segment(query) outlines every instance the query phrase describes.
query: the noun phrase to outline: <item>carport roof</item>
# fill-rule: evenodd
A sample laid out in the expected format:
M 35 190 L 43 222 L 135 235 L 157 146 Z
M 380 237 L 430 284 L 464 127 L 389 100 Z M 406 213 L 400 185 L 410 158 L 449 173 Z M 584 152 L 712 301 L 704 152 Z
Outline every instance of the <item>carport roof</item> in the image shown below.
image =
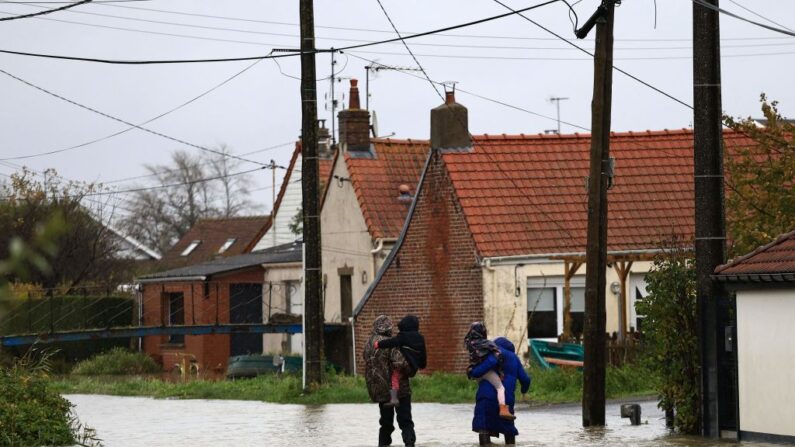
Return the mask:
M 143 283 L 160 282 L 164 280 L 172 281 L 194 279 L 201 280 L 213 275 L 230 272 L 265 264 L 301 263 L 302 259 L 302 242 L 293 242 L 246 254 L 227 257 L 220 257 L 206 262 L 184 267 L 151 274 L 140 277 L 136 280 Z
M 728 263 L 717 268 L 713 277 L 718 280 L 728 282 L 795 282 L 795 230 L 779 237 L 774 241 Z

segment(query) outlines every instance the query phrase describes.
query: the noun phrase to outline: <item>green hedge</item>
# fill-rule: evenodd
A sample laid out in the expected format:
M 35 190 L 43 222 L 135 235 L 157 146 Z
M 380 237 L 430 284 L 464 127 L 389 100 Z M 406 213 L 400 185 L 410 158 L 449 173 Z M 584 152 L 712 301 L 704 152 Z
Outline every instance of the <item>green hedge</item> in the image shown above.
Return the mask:
M 99 296 L 59 296 L 51 298 L 35 298 L 10 301 L 6 307 L 7 312 L 0 321 L 0 335 L 39 333 L 47 333 L 51 331 L 66 331 L 84 329 L 129 326 L 136 324 L 134 299 L 127 297 Z M 73 363 L 116 347 L 130 347 L 131 338 L 120 338 L 50 343 L 46 346 L 58 352 L 53 360 L 53 369 L 57 372 L 63 372 L 69 368 L 64 363 Z M 3 348 L 18 357 L 24 355 L 31 346 Z

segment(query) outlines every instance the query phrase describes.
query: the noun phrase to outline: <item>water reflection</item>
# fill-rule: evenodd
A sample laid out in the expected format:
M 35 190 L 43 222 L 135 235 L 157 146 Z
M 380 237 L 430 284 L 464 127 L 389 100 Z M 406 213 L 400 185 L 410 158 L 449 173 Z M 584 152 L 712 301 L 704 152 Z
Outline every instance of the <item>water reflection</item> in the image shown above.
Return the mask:
M 371 446 L 377 444 L 378 406 L 363 404 L 339 404 L 318 406 L 282 405 L 245 401 L 195 400 L 158 400 L 146 398 L 87 395 L 67 395 L 76 406 L 76 412 L 82 421 L 96 429 L 107 447 L 158 446 L 341 446 Z M 626 419 L 620 419 L 618 404 L 607 407 L 607 427 L 582 429 L 579 405 L 530 409 L 526 407 L 518 409 L 517 427 L 521 431 L 516 444 L 520 446 L 607 446 L 624 445 L 644 447 L 662 447 L 685 446 L 712 447 L 726 444 L 698 438 L 670 436 L 664 426 L 663 416 L 653 402 L 642 403 L 643 420 L 648 422 L 633 428 Z M 477 446 L 477 436 L 471 432 L 472 407 L 468 405 L 414 404 L 413 410 L 419 446 Z M 764 444 L 741 443 L 733 445 L 760 446 Z

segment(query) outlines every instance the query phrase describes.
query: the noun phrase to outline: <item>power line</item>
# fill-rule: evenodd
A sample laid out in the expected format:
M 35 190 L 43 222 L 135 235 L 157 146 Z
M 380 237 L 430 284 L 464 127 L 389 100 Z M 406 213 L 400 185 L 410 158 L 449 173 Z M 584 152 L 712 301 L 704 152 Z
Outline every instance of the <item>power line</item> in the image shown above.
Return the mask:
M 63 23 L 148 34 L 204 40 L 245 44 L 271 47 L 281 45 L 272 43 L 248 41 L 179 34 L 95 24 L 68 20 L 46 18 L 40 19 Z M 293 34 L 266 32 L 229 28 L 160 21 L 80 11 L 68 11 L 75 14 L 94 15 L 119 19 L 160 24 L 164 24 L 204 29 L 278 36 L 296 38 L 301 37 L 297 34 Z M 544 50 L 565 51 L 576 50 L 575 48 L 559 47 L 539 47 L 492 45 L 460 44 L 432 43 L 415 42 L 414 45 L 420 46 L 454 48 L 502 49 L 503 50 Z M 627 51 L 672 50 L 690 50 L 691 46 L 658 47 L 632 47 L 616 48 L 616 50 Z M 795 44 L 795 43 L 770 43 L 754 44 L 724 45 L 723 48 L 735 48 L 795 45 Z M 372 43 L 372 40 L 344 38 L 340 37 L 324 37 L 316 36 L 317 39 L 336 41 Z M 398 42 L 392 42 L 389 44 L 401 44 Z M 551 38 L 543 40 L 558 40 Z M 440 33 L 436 36 L 447 35 Z
M 786 26 L 774 21 L 767 17 L 761 15 L 750 9 L 746 7 L 734 0 L 728 0 L 733 4 L 750 13 L 779 27 L 792 31 L 792 29 Z
M 0 18 L 0 21 L 10 21 L 15 20 L 35 17 L 60 11 L 75 7 L 90 2 L 94 0 L 80 0 L 80 1 L 68 4 L 64 6 L 58 8 L 50 9 L 43 11 L 21 15 L 9 17 Z
M 516 11 L 506 4 L 499 0 L 492 0 L 496 3 L 511 11 L 517 12 L 518 16 L 526 20 L 550 34 L 585 53 L 594 58 L 594 54 L 563 37 L 550 29 L 531 19 L 520 12 Z M 614 65 L 612 65 L 613 69 L 651 89 L 692 110 L 694 108 L 687 103 L 641 79 Z
M 497 99 L 491 98 L 456 86 L 456 92 L 461 92 L 480 99 L 500 105 L 535 116 L 553 121 L 557 121 L 557 118 L 545 115 L 519 106 L 513 105 Z M 560 122 L 569 126 L 590 132 L 589 128 L 569 122 L 561 120 Z M 376 61 L 351 53 L 350 54 L 351 56 L 373 64 L 377 63 Z M 397 72 L 422 80 L 427 80 L 425 78 L 415 74 L 399 70 Z M 444 86 L 444 83 L 433 80 L 436 85 Z
M 109 195 L 122 194 L 145 191 L 170 188 L 180 186 L 190 185 L 239 176 L 268 168 L 270 166 L 266 165 L 260 167 L 228 174 L 188 181 L 163 185 L 159 185 L 148 187 L 133 188 L 124 190 L 108 191 L 102 191 L 85 194 L 85 196 L 92 196 Z
M 174 112 L 186 106 L 207 95 L 241 75 L 253 67 L 261 61 L 258 60 L 207 90 L 187 101 L 175 107 L 152 118 L 140 123 L 136 126 L 130 126 L 125 129 L 90 141 L 64 148 L 33 154 L 12 157 L 0 158 L 0 161 L 28 159 L 65 152 L 80 148 L 109 139 L 116 136 L 123 134 L 146 124 L 150 123 Z
M 148 128 L 137 125 L 117 117 L 113 116 L 59 95 L 10 73 L 0 68 L 0 73 L 4 74 L 9 77 L 51 96 L 96 114 L 138 129 L 157 136 L 208 152 L 225 157 L 232 158 L 242 161 L 252 163 L 263 166 L 269 166 L 269 165 L 256 161 L 229 154 L 202 146 L 152 130 Z
M 46 4 L 69 4 L 73 2 L 59 1 L 22 1 L 2 0 L 0 3 L 15 4 L 29 4 L 33 5 Z M 94 0 L 91 4 L 116 3 L 141 2 L 151 0 Z
M 498 162 L 492 158 L 488 151 L 483 150 L 484 155 L 492 161 L 492 164 L 517 190 L 521 189 L 514 179 L 507 174 L 500 166 Z M 425 77 L 436 93 L 445 101 L 445 99 L 440 93 L 436 87 L 435 83 L 430 79 L 417 58 L 413 54 L 404 40 L 404 44 Z M 539 212 L 546 217 L 549 221 L 553 223 L 562 231 L 567 234 L 570 238 L 574 239 L 574 236 L 555 219 L 541 209 L 536 207 Z M 383 6 L 380 0 L 377 0 L 384 14 L 395 29 L 395 33 L 400 37 L 400 34 Z M 460 121 L 460 117 L 458 117 L 459 121 L 463 128 L 467 130 L 470 140 L 475 147 L 477 144 L 473 136 L 468 130 L 468 126 L 464 123 Z
M 471 60 L 495 60 L 518 61 L 540 60 L 545 61 L 593 61 L 589 58 L 542 56 L 499 56 L 471 54 L 455 55 L 457 54 L 440 54 L 416 53 L 416 56 L 435 58 Z M 686 55 L 684 56 L 646 56 L 614 58 L 614 60 L 621 60 L 628 61 L 635 60 L 639 61 L 648 60 L 691 60 L 693 55 Z M 722 58 L 761 57 L 788 55 L 795 54 L 795 51 L 784 51 L 780 52 L 762 52 L 721 55 Z M 408 57 L 409 55 L 397 52 L 371 51 L 357 51 L 357 53 L 366 54 L 380 55 L 403 56 Z M 349 53 L 348 54 L 355 55 L 355 53 Z M 620 71 L 617 67 L 616 70 Z
M 299 51 L 276 55 L 269 53 L 268 55 L 230 58 L 177 60 L 112 60 L 108 59 L 53 55 L 7 50 L 0 50 L 0 53 L 14 54 L 26 56 L 89 62 L 115 64 L 140 65 L 147 64 L 205 63 L 268 59 L 296 56 L 303 54 Z M 349 50 L 390 43 L 432 35 L 443 32 L 472 26 L 496 20 L 558 2 L 560 0 L 548 0 L 548 1 L 507 13 L 488 17 L 456 25 L 449 26 L 433 30 L 381 41 L 369 42 L 341 47 L 336 50 Z M 331 51 L 323 49 L 315 49 L 312 53 L 321 53 Z
M 122 8 L 130 10 L 146 11 L 177 15 L 243 22 L 288 26 L 299 26 L 297 23 L 262 20 L 238 17 L 224 16 L 184 12 L 142 7 L 138 7 L 106 4 L 102 6 L 117 8 Z M 548 41 L 557 41 L 557 38 L 513 36 L 462 34 L 455 34 L 437 33 L 436 36 L 460 38 L 496 39 L 515 40 Z M 315 25 L 316 28 L 323 29 L 362 32 L 393 34 L 393 30 L 348 27 Z M 640 41 L 649 42 L 678 41 L 689 42 L 693 39 L 690 37 L 686 38 L 664 38 L 660 39 L 650 38 L 638 38 L 614 39 L 617 41 Z M 762 40 L 781 39 L 770 37 L 743 37 L 729 38 L 725 37 L 721 40 L 739 40 L 743 41 L 752 40 Z M 93 4 L 100 4 L 96 0 Z
M 123 182 L 133 180 L 152 177 L 179 171 L 179 169 L 164 169 L 164 170 L 148 174 L 112 180 L 99 182 L 104 185 Z M 241 156 L 251 155 L 251 154 L 268 151 L 295 144 L 293 140 L 292 141 L 272 146 L 266 148 L 239 154 Z M 212 162 L 208 162 L 202 163 L 204 165 Z
M 759 27 L 790 36 L 795 37 L 795 32 L 789 30 L 771 26 L 766 24 L 749 19 L 736 14 L 700 0 L 692 0 L 696 5 L 719 12 L 723 14 Z

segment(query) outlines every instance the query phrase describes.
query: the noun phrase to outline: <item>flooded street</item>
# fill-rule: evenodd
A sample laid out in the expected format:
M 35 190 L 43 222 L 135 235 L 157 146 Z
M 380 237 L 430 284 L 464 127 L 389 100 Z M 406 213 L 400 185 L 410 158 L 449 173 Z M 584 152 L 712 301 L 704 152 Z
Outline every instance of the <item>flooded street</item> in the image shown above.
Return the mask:
M 270 404 L 252 401 L 210 400 L 157 400 L 149 398 L 90 395 L 67 395 L 81 421 L 97 430 L 98 435 L 107 447 L 164 446 L 373 446 L 377 444 L 378 410 L 374 404 L 339 404 L 316 406 Z M 642 407 L 643 421 L 649 423 L 633 427 L 628 420 L 619 418 L 619 405 L 608 405 L 606 429 L 586 430 L 580 427 L 580 406 L 559 406 L 531 409 L 527 407 L 518 409 L 517 426 L 520 432 L 516 443 L 520 446 L 612 446 L 617 445 L 640 446 L 694 446 L 707 447 L 724 445 L 762 446 L 766 444 L 743 443 L 737 444 L 668 435 L 660 412 L 654 402 L 643 402 Z M 472 405 L 425 404 L 412 405 L 419 446 L 477 446 L 477 435 L 471 431 Z M 393 445 L 400 445 L 399 429 L 393 436 Z

